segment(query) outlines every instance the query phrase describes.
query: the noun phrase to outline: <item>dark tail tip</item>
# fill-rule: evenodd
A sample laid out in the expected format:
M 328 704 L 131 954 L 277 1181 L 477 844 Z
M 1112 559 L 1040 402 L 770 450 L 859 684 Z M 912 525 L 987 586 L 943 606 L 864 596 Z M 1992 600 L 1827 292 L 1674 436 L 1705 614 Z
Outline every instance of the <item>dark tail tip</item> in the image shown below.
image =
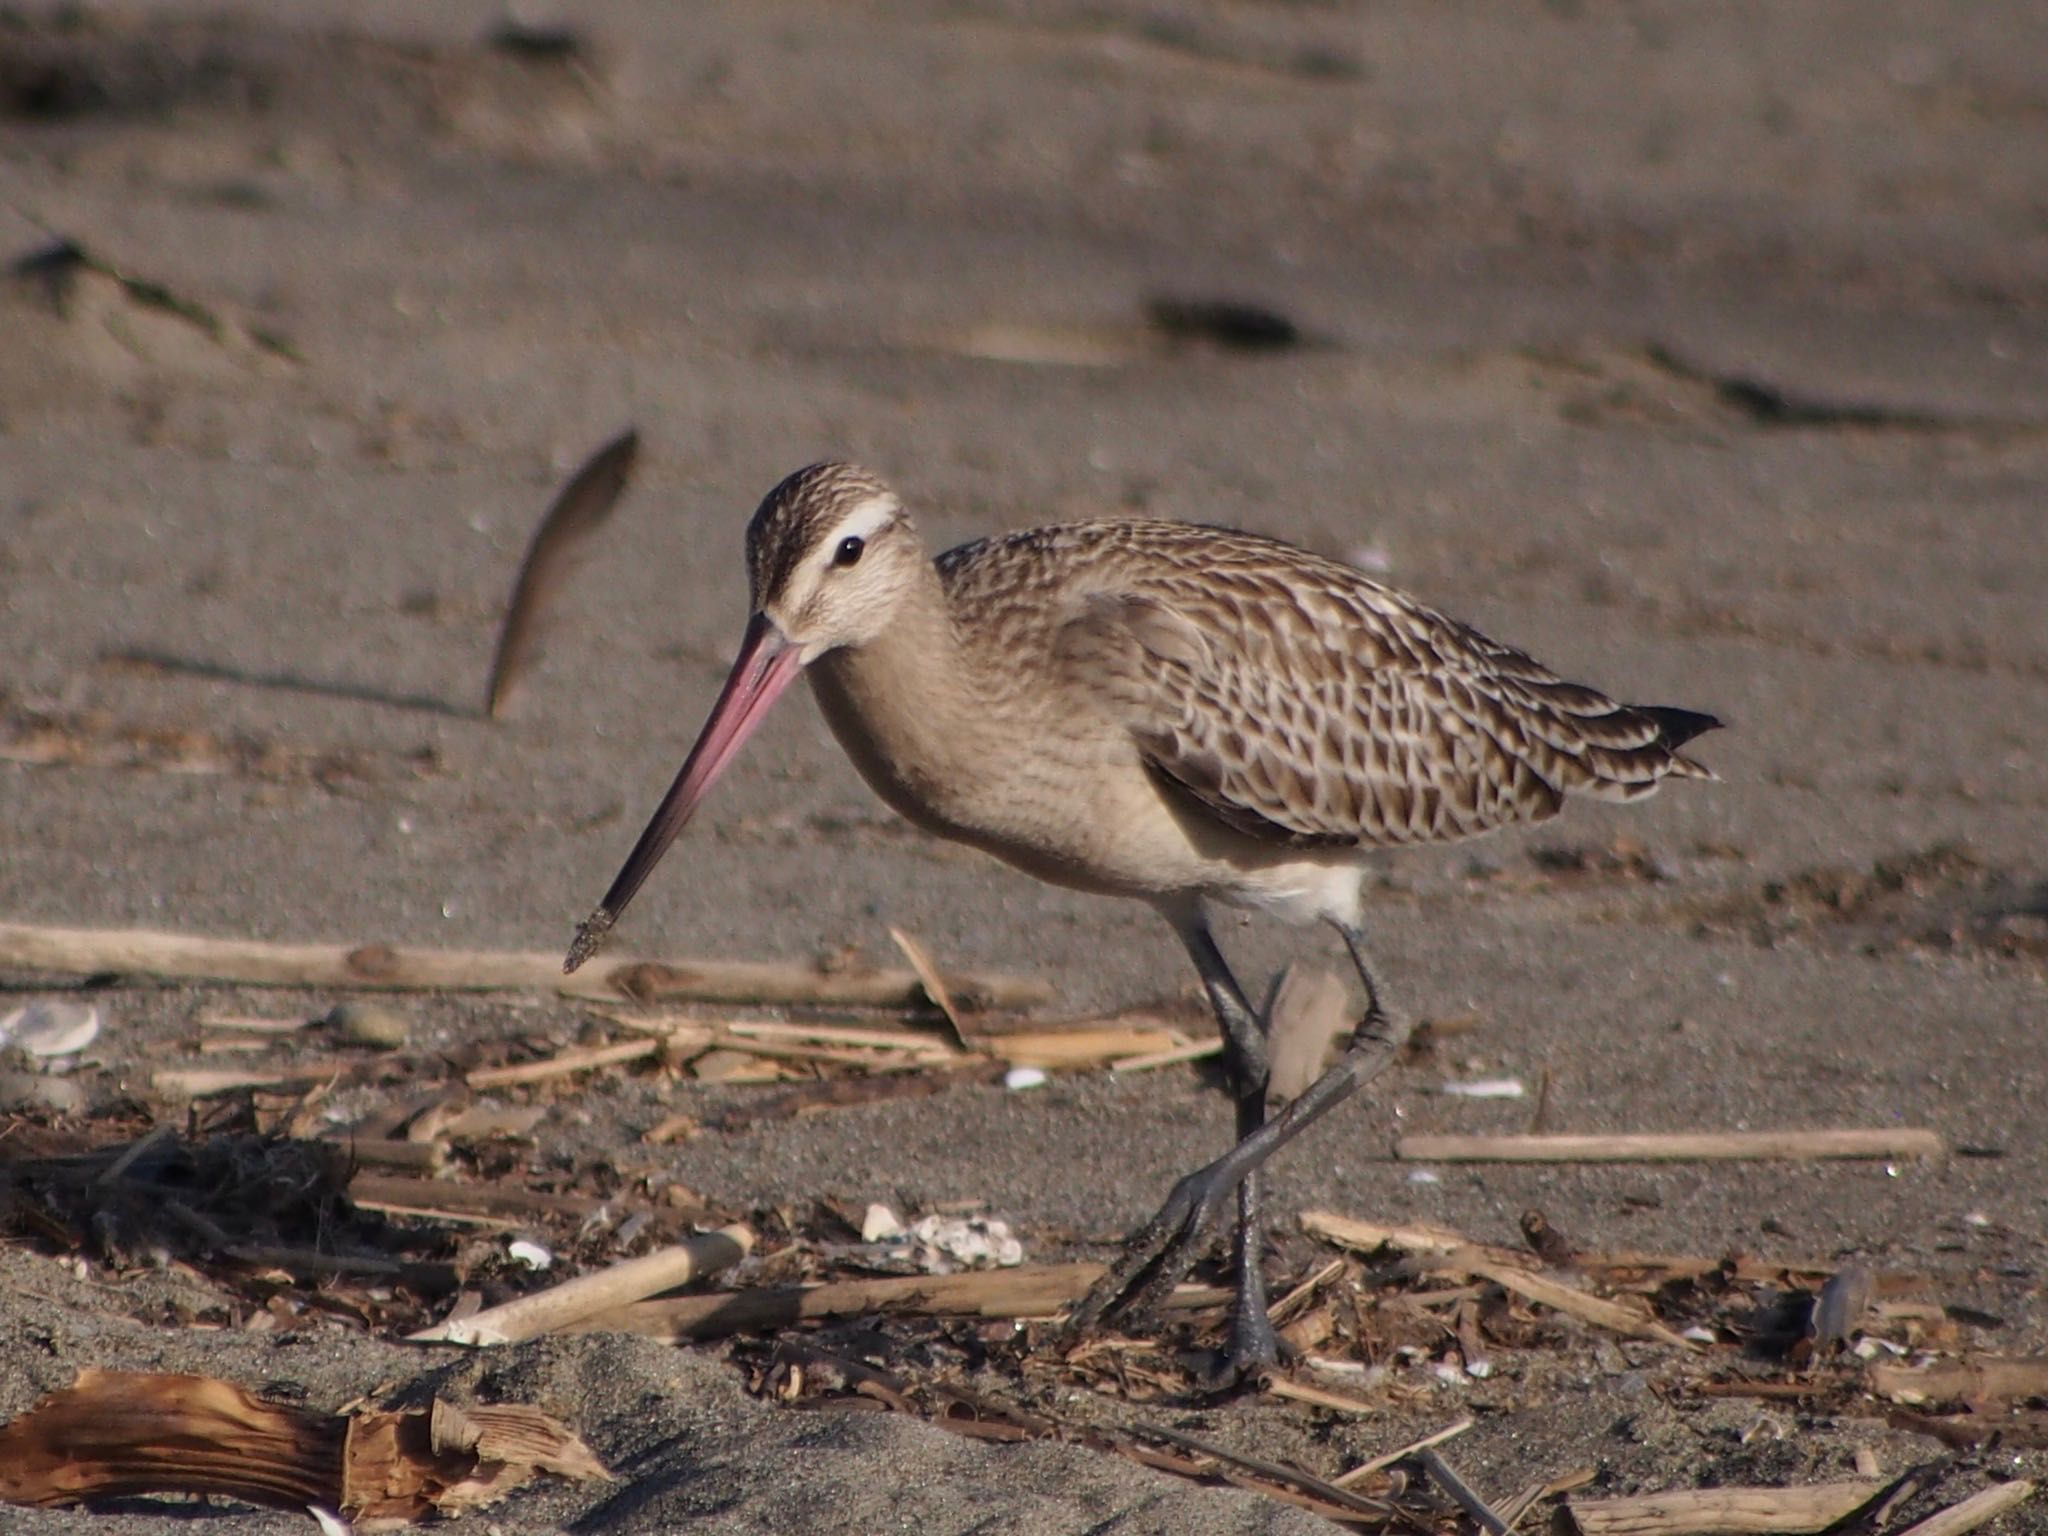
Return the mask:
M 1672 707 L 1637 705 L 1630 707 L 1654 720 L 1659 727 L 1662 745 L 1674 751 L 1700 735 L 1722 727 L 1723 722 L 1712 714 Z

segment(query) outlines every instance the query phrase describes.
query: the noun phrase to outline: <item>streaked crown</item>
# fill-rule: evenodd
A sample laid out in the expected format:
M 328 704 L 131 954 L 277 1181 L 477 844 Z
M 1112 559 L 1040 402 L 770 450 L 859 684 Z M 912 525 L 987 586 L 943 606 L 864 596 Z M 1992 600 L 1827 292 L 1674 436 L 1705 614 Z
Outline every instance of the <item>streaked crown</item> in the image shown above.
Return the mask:
M 761 502 L 750 523 L 745 546 L 753 608 L 764 610 L 778 597 L 787 596 L 798 571 L 828 543 L 848 536 L 844 529 L 868 538 L 881 527 L 905 518 L 897 495 L 877 475 L 849 462 L 822 462 L 797 470 L 778 483 Z

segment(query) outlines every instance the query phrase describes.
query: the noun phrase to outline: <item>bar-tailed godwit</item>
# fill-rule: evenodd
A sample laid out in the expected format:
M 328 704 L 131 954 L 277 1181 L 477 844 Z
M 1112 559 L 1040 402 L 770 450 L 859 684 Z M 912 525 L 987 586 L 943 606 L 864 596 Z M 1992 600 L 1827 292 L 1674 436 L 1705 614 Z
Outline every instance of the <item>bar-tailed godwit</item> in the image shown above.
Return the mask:
M 1181 1180 L 1074 1315 L 1080 1327 L 1118 1311 L 1145 1317 L 1192 1265 L 1234 1192 L 1238 1213 L 1231 1343 L 1214 1380 L 1233 1382 L 1278 1357 L 1259 1267 L 1258 1167 L 1397 1053 L 1410 1027 L 1376 979 L 1364 947 L 1361 856 L 1368 848 L 1449 841 L 1554 816 L 1571 793 L 1624 801 L 1651 794 L 1663 779 L 1714 777 L 1679 748 L 1718 721 L 1687 709 L 1621 704 L 1347 566 L 1263 536 L 1162 521 L 1102 521 L 1031 529 L 969 543 L 931 559 L 896 493 L 864 469 L 828 462 L 789 475 L 758 507 L 746 536 L 752 612 L 736 662 L 694 748 L 600 905 L 578 930 L 566 966 L 587 960 L 768 708 L 801 672 L 859 773 L 883 800 L 924 830 L 978 847 L 1045 881 L 1150 902 L 1172 925 L 1195 964 L 1219 1024 L 1236 1101 L 1238 1141 L 1226 1155 Z M 1365 988 L 1365 1012 L 1335 1065 L 1269 1119 L 1263 1026 L 1213 941 L 1205 907 L 1216 901 L 1336 928 Z

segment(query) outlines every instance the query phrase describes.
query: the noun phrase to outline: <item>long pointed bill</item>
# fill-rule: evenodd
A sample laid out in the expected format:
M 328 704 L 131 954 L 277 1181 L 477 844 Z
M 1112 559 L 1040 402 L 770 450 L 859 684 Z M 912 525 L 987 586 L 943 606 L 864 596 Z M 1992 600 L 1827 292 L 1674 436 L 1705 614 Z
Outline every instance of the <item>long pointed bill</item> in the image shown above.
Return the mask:
M 607 934 L 714 783 L 801 668 L 801 654 L 766 616 L 756 613 L 749 622 L 738 657 L 701 732 L 679 772 L 597 909 L 579 927 L 564 962 L 564 972 L 574 972 L 602 946 Z

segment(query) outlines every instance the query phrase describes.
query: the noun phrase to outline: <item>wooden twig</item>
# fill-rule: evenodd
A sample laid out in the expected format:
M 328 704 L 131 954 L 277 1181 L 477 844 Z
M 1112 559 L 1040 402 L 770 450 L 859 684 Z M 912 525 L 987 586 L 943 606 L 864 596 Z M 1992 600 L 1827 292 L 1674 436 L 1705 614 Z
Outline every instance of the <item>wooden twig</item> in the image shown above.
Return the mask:
M 1988 1401 L 2048 1397 L 2048 1357 L 2007 1357 L 1974 1355 L 1921 1368 L 1879 1362 L 1868 1367 L 1866 1379 L 1872 1393 L 1907 1404 Z
M 165 1098 L 199 1098 L 250 1088 L 287 1088 L 311 1086 L 341 1075 L 362 1065 L 362 1058 L 306 1057 L 266 1067 L 167 1068 L 150 1073 L 150 1085 Z
M 1393 1465 L 1397 1462 L 1463 1434 L 1472 1428 L 1475 1421 L 1468 1417 L 1457 1421 L 1442 1429 L 1365 1462 L 1332 1480 L 1339 1487 L 1350 1487 Z
M 1515 1251 L 1478 1244 L 1455 1230 L 1423 1224 L 1386 1225 L 1319 1210 L 1304 1211 L 1299 1219 L 1304 1230 L 1347 1248 L 1368 1254 L 1387 1246 L 1409 1254 L 1435 1254 L 1472 1250 L 1511 1264 L 1520 1256 Z
M 2035 1490 L 2035 1483 L 2024 1480 L 2017 1480 L 1988 1488 L 1905 1529 L 1898 1536 L 1962 1536 L 2030 1498 Z
M 1613 1301 L 1598 1297 L 1562 1282 L 1509 1265 L 1492 1262 L 1475 1250 L 1444 1255 L 1435 1263 L 1438 1270 L 1466 1273 L 1489 1281 L 1525 1299 L 1565 1313 L 1602 1328 L 1628 1336 L 1658 1341 L 1691 1352 L 1698 1346 L 1663 1325 Z
M 888 930 L 890 937 L 918 977 L 928 998 L 938 1007 L 946 1019 L 954 1041 L 964 1048 L 966 1043 L 961 1017 L 945 981 L 929 953 L 919 941 L 899 927 L 891 926 Z
M 1179 1049 L 1188 1042 L 1179 1030 L 1162 1026 L 1150 1027 L 1132 1022 L 1119 1022 L 1091 1030 L 1070 1029 L 1042 1032 L 1013 1032 L 975 1042 L 1011 1065 L 1052 1069 L 1071 1069 L 1092 1066 L 1125 1058 Z
M 1369 1402 L 1276 1372 L 1268 1372 L 1264 1382 L 1264 1389 L 1270 1396 L 1304 1403 L 1331 1411 L 1362 1415 L 1374 1415 L 1384 1411 L 1383 1405 Z
M 1111 1071 L 1121 1074 L 1151 1070 L 1200 1060 L 1221 1054 L 1225 1043 L 1219 1036 L 1205 1040 L 1200 1040 L 1154 1052 L 1115 1059 L 1110 1062 Z
M 480 1091 L 493 1088 L 552 1080 L 582 1071 L 644 1059 L 662 1054 L 663 1041 L 659 1039 L 640 1039 L 602 1046 L 569 1049 L 545 1059 L 493 1068 L 476 1069 L 466 1074 L 464 1081 L 469 1088 Z
M 408 1335 L 415 1342 L 441 1341 L 480 1346 L 507 1344 L 563 1330 L 590 1317 L 682 1285 L 740 1262 L 753 1248 L 755 1237 L 750 1227 L 737 1223 L 637 1258 L 624 1261 L 534 1294 Z
M 1396 1157 L 1408 1161 L 1470 1161 L 1535 1163 L 1730 1160 L 1799 1160 L 1845 1158 L 1917 1158 L 1941 1156 L 1945 1147 L 1938 1133 L 1927 1129 L 1901 1129 L 1655 1134 L 1518 1136 L 1412 1135 L 1397 1140 Z
M 745 1332 L 768 1332 L 803 1321 L 885 1313 L 925 1316 L 976 1316 L 988 1318 L 1052 1318 L 1084 1294 L 1104 1270 L 1100 1264 L 1080 1263 L 1054 1266 L 1031 1266 L 954 1274 L 843 1281 L 811 1286 L 777 1287 L 640 1302 L 590 1317 L 564 1331 L 623 1331 L 673 1342 Z M 1218 1287 L 1183 1285 L 1166 1302 L 1176 1310 L 1214 1305 L 1228 1299 L 1230 1292 Z
M 1581 1536 L 1690 1536 L 1709 1531 L 1735 1536 L 1774 1536 L 1778 1533 L 1803 1533 L 1824 1530 L 1866 1503 L 1883 1485 L 1861 1480 L 1788 1488 L 1736 1487 L 1690 1490 L 1594 1500 L 1569 1499 L 1566 1506 Z
M 383 945 L 286 944 L 174 934 L 150 930 L 97 930 L 0 923 L 0 971 L 35 971 L 82 975 L 120 974 L 279 987 L 472 991 L 537 990 L 578 998 L 832 1004 L 892 1007 L 914 1006 L 924 998 L 923 985 L 909 969 L 823 971 L 808 965 L 703 959 L 669 961 L 615 958 L 566 976 L 555 953 L 435 950 Z M 971 972 L 946 979 L 955 999 L 1008 1008 L 1028 1008 L 1049 1000 L 1051 988 L 1034 978 Z

